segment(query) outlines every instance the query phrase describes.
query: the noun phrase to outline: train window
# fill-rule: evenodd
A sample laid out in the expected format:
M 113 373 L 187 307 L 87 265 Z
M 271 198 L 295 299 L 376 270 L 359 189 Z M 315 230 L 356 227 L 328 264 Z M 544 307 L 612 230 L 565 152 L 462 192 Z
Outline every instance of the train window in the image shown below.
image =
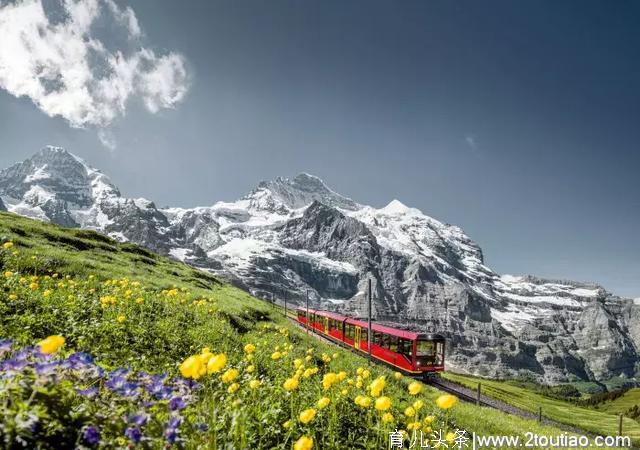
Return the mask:
M 353 340 L 354 338 L 354 329 L 353 325 L 347 324 L 345 326 L 345 337 L 348 339 Z
M 444 364 L 444 342 L 437 342 L 436 345 L 436 356 L 434 364 L 440 366 Z
M 386 349 L 389 349 L 390 340 L 390 336 L 386 334 L 383 334 L 382 337 L 382 341 L 381 346 Z
M 436 349 L 436 342 L 432 341 L 423 340 L 419 340 L 417 343 L 416 361 L 418 366 L 429 366 L 436 365 L 438 359 Z
M 397 352 L 398 350 L 398 337 L 394 336 L 389 336 L 389 349 L 394 352 Z
M 412 356 L 412 354 L 413 342 L 409 340 L 401 338 L 399 338 L 398 343 L 398 352 L 410 360 L 411 360 Z
M 374 331 L 372 337 L 372 343 L 375 345 L 381 346 L 382 344 L 382 333 Z

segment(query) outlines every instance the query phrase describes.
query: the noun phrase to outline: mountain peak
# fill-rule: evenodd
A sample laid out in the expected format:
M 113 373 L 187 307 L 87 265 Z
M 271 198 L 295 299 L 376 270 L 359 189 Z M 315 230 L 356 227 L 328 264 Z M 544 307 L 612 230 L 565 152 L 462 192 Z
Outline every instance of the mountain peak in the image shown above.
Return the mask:
M 306 206 L 316 201 L 334 207 L 350 210 L 356 210 L 362 207 L 352 200 L 335 192 L 328 187 L 319 177 L 303 172 L 291 179 L 282 177 L 278 177 L 272 181 L 261 181 L 257 187 L 247 198 L 255 198 L 266 194 L 276 202 L 289 209 L 298 209 Z
M 61 147 L 51 145 L 47 145 L 31 157 L 8 168 L 0 171 L 0 193 L 15 200 L 8 203 L 25 201 L 34 205 L 51 200 L 81 206 L 89 206 L 97 196 L 109 195 L 120 196 L 118 190 L 104 174 L 88 165 L 80 158 Z
M 421 211 L 415 208 L 409 207 L 404 204 L 398 200 L 394 199 L 388 204 L 383 208 L 382 207 L 380 211 L 386 214 L 391 215 L 422 215 Z

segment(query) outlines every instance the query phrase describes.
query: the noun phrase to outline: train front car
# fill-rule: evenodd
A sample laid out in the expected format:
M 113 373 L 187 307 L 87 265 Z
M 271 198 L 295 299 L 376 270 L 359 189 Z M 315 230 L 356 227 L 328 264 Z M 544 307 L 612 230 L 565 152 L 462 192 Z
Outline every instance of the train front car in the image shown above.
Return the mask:
M 435 375 L 438 372 L 444 371 L 445 367 L 445 337 L 438 334 L 419 334 L 416 336 L 414 356 L 414 368 L 418 371 L 422 373 L 425 378 Z

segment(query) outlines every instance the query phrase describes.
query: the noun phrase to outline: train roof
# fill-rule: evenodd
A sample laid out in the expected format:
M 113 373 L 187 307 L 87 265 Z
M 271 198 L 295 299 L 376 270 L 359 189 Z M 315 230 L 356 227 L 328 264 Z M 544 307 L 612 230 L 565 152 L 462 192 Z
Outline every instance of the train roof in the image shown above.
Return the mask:
M 377 331 L 386 334 L 410 340 L 445 340 L 445 336 L 435 333 L 422 333 L 400 329 L 390 326 L 372 322 L 371 328 L 374 332 Z M 337 313 L 321 310 L 309 309 L 308 312 L 317 315 L 329 318 L 350 324 L 359 326 L 364 328 L 368 328 L 368 323 L 363 320 L 348 317 Z M 299 307 L 296 309 L 303 312 L 307 312 L 307 308 Z

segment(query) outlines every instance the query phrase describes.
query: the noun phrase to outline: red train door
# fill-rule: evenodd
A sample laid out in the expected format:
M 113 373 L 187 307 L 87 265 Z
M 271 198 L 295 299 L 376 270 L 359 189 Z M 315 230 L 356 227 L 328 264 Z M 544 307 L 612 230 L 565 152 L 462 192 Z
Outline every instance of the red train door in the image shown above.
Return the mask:
M 361 335 L 361 329 L 359 326 L 355 326 L 355 333 L 354 342 L 354 346 L 356 349 L 360 349 Z

